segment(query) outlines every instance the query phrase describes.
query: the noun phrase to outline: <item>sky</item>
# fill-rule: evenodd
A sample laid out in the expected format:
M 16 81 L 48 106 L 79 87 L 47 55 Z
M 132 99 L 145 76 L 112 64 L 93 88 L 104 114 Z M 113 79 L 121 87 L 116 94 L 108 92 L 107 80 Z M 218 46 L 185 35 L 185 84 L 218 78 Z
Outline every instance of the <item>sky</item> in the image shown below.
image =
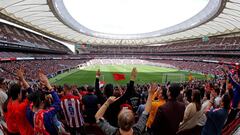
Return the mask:
M 197 14 L 199 12 L 206 6 L 209 0 L 63 0 L 66 7 L 71 16 L 77 20 L 80 24 L 92 30 L 104 33 L 117 34 L 135 34 L 151 32 L 172 26 L 182 22 Z

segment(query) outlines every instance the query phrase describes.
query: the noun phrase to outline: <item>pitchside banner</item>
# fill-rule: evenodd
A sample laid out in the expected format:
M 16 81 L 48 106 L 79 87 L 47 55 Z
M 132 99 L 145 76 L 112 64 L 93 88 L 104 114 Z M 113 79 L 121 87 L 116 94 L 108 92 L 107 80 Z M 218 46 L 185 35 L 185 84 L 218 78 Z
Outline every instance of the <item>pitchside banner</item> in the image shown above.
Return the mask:
M 12 58 L 0 58 L 0 61 L 13 61 L 18 60 L 14 57 Z
M 17 57 L 16 60 L 34 60 L 36 58 L 32 57 Z

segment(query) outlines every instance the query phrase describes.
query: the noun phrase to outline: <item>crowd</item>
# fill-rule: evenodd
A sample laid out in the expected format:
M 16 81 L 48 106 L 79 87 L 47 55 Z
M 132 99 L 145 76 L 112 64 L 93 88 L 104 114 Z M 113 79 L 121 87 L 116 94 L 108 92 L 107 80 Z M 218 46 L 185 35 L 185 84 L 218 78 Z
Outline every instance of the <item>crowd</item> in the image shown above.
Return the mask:
M 151 65 L 163 67 L 173 67 L 182 70 L 192 71 L 202 73 L 204 74 L 219 75 L 221 74 L 221 70 L 218 69 L 219 65 L 219 64 L 215 63 L 203 62 L 199 62 L 204 60 L 219 61 L 221 64 L 221 61 L 232 63 L 234 62 L 238 62 L 240 60 L 237 58 L 224 58 L 206 57 L 208 56 L 202 57 L 181 56 L 177 57 L 170 57 L 162 56 L 161 59 L 152 59 L 144 60 L 124 58 L 125 59 L 110 59 L 106 58 L 98 59 L 93 59 L 89 61 L 87 60 L 91 59 L 86 57 L 87 58 L 75 57 L 78 59 L 72 60 L 68 59 L 56 60 L 49 59 L 43 60 L 33 60 L 17 61 L 1 62 L 0 68 L 6 69 L 6 70 L 10 72 L 3 72 L 0 70 L 0 75 L 5 78 L 7 79 L 14 80 L 14 75 L 8 73 L 11 72 L 11 73 L 21 66 L 31 69 L 26 75 L 27 79 L 30 80 L 36 80 L 36 77 L 37 69 L 41 68 L 42 69 L 50 76 L 53 74 L 63 73 L 61 71 L 75 67 L 79 64 L 87 63 L 91 65 L 100 64 L 120 64 L 118 65 L 127 64 L 135 65 L 138 64 Z M 49 55 L 49 57 L 53 57 L 55 55 Z M 58 55 L 55 56 L 58 57 Z
M 239 37 L 212 37 L 206 42 L 202 41 L 202 39 L 196 39 L 183 41 L 161 45 L 155 45 L 157 46 L 152 45 L 146 46 L 129 46 L 125 45 L 117 46 L 117 47 L 113 45 L 100 45 L 102 46 L 96 45 L 92 45 L 85 48 L 84 49 L 85 51 L 89 51 L 91 53 L 140 53 L 157 53 L 172 52 L 172 53 L 176 51 L 212 51 L 216 50 L 227 51 L 231 51 L 231 50 L 236 52 L 240 47 L 239 43 L 240 43 Z
M 220 64 L 212 63 L 201 62 L 185 61 L 179 61 L 163 60 L 156 60 L 158 61 L 154 61 L 158 63 L 163 63 L 171 65 L 181 70 L 193 71 L 198 72 L 205 74 L 219 75 L 221 74 L 221 70 L 218 69 L 219 65 Z
M 164 67 L 171 67 L 176 68 L 180 70 L 184 70 L 202 73 L 205 74 L 217 75 L 221 75 L 222 71 L 218 69 L 219 65 L 218 63 L 214 63 L 200 62 L 197 60 L 213 60 L 211 61 L 218 60 L 223 61 L 227 60 L 235 62 L 238 62 L 237 59 L 223 59 L 219 58 L 219 59 L 208 57 L 198 57 L 200 58 L 194 57 L 186 56 L 184 57 L 159 57 L 163 59 L 162 60 L 154 59 L 156 60 L 147 59 L 149 60 L 130 59 L 125 58 L 123 59 L 106 59 L 108 58 L 96 59 L 90 60 L 88 63 L 92 65 L 99 64 L 103 65 L 106 64 L 115 64 L 119 65 L 128 64 L 134 65 L 138 64 L 149 65 Z M 182 60 L 177 60 L 179 59 L 184 59 Z
M 174 67 L 168 64 L 158 63 L 145 60 L 135 59 L 130 59 L 124 58 L 126 59 L 93 59 L 87 62 L 91 65 L 149 65 L 163 67 Z
M 209 60 L 215 61 L 228 62 L 236 63 L 240 61 L 239 57 L 222 57 L 218 56 L 220 57 L 215 57 L 209 56 L 205 55 L 207 56 L 162 56 L 159 58 L 167 59 L 171 59 L 169 58 L 176 59 L 180 59 L 192 61 L 196 61 Z
M 222 77 L 214 80 L 197 81 L 197 80 L 180 83 L 174 83 L 168 82 L 164 84 L 153 83 L 140 85 L 134 83 L 137 77 L 137 69 L 133 68 L 130 77 L 129 83 L 125 86 L 115 86 L 111 83 L 104 86 L 99 85 L 101 73 L 99 69 L 96 73 L 95 87 L 86 85 L 79 87 L 66 84 L 63 86 L 55 86 L 50 84 L 43 70 L 39 70 L 36 75 L 39 80 L 38 85 L 33 87 L 26 80 L 27 73 L 32 71 L 28 67 L 15 69 L 16 75 L 18 79 L 18 83 L 5 83 L 4 78 L 0 78 L 0 134 L 7 135 L 55 135 L 59 134 L 72 135 L 83 135 L 88 134 L 105 135 L 140 135 L 144 134 L 155 135 L 163 134 L 168 135 L 236 135 L 240 134 L 240 98 L 239 69 L 222 67 Z
M 14 58 L 20 57 L 18 58 L 24 57 L 22 58 L 30 57 L 47 58 L 62 57 L 68 57 L 69 55 L 52 54 L 46 53 L 48 54 L 42 53 L 37 53 L 27 52 L 29 53 L 23 52 L 17 52 L 7 51 L 9 52 L 4 51 L 2 52 L 1 50 L 0 54 L 0 58 L 11 58 L 16 57 Z
M 42 69 L 48 76 L 51 76 L 51 74 L 57 74 L 57 72 L 62 72 L 62 70 L 69 69 L 73 67 L 75 67 L 79 64 L 83 63 L 86 61 L 85 60 L 78 60 L 33 60 L 19 61 L 1 62 L 0 68 L 2 68 L 2 70 L 7 70 L 5 71 L 0 71 L 0 76 L 10 80 L 14 80 L 15 78 L 14 74 L 10 74 L 13 73 L 20 67 L 23 67 L 30 70 L 27 72 L 26 73 L 26 79 L 29 80 L 35 81 L 38 79 L 36 78 L 38 69 Z
M 3 43 L 3 44 L 10 43 L 21 45 L 25 46 L 38 48 L 43 49 L 59 50 L 64 51 L 70 52 L 70 51 L 67 47 L 62 44 L 47 38 L 36 34 L 10 25 L 2 23 L 0 23 L 0 44 Z

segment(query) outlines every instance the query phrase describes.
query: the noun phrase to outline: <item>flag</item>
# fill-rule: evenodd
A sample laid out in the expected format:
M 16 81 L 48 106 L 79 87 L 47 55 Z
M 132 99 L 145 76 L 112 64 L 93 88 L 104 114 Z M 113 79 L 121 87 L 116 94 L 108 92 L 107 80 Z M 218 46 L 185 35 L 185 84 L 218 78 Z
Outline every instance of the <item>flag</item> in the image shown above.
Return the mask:
M 105 83 L 106 84 L 107 83 L 103 81 L 99 81 L 99 88 L 103 87 Z
M 191 73 L 190 73 L 188 77 L 188 80 L 191 81 L 193 80 L 193 77 Z
M 125 74 L 113 73 L 114 80 L 118 81 L 121 80 L 125 80 Z

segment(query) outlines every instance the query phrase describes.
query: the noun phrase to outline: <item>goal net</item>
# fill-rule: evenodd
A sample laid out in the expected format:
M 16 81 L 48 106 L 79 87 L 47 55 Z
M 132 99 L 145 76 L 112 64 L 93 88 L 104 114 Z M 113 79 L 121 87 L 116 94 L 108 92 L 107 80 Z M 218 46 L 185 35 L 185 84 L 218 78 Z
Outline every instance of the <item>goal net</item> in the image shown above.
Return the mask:
M 186 81 L 186 77 L 185 74 L 177 73 L 164 73 L 162 77 L 162 83 L 165 83 L 169 81 L 172 82 L 182 82 Z

